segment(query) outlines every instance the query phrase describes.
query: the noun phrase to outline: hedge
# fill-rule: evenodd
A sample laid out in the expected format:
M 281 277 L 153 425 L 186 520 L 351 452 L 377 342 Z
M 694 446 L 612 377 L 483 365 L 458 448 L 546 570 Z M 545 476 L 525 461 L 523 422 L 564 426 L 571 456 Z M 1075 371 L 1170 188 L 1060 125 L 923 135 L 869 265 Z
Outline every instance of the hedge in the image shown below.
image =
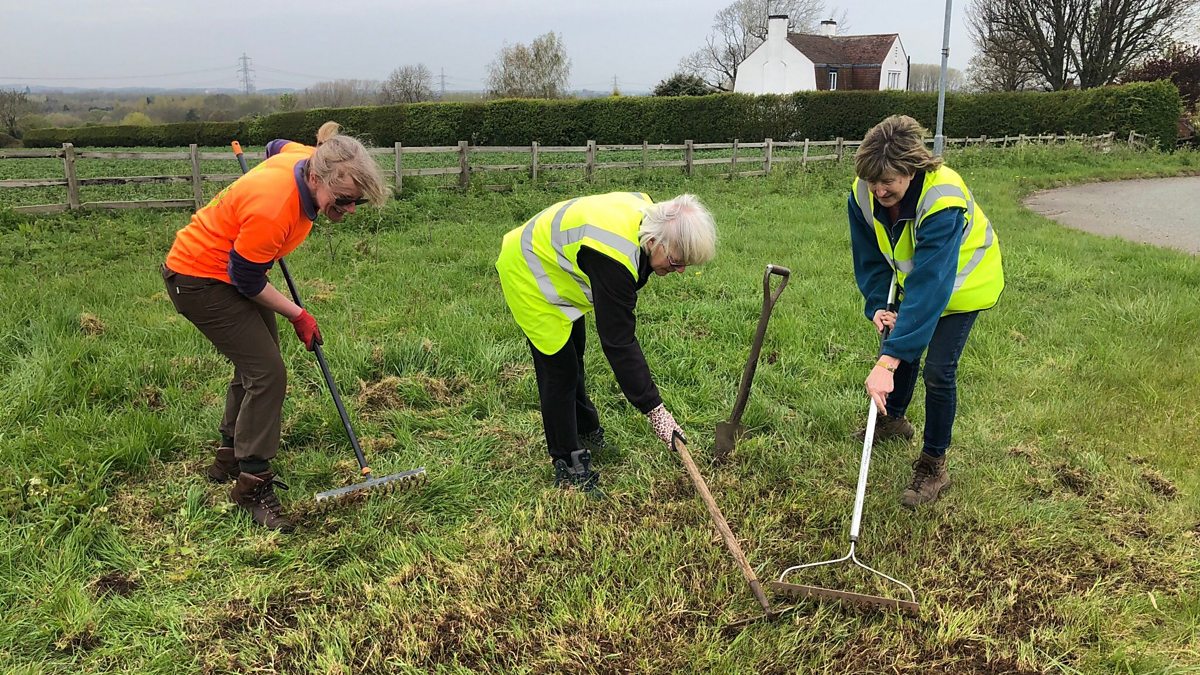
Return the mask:
M 898 91 L 837 91 L 755 96 L 740 94 L 720 94 L 696 97 L 619 97 L 579 100 L 501 100 L 466 103 L 427 103 L 366 107 L 318 109 L 275 114 L 236 123 L 194 123 L 141 127 L 122 126 L 30 130 L 23 141 L 30 147 L 57 146 L 66 141 L 81 146 L 140 146 L 223 145 L 236 138 L 247 144 L 261 145 L 277 137 L 310 142 L 321 124 L 329 119 L 339 121 L 347 132 L 375 146 L 445 146 L 466 140 L 478 145 L 526 145 L 535 140 L 544 145 L 582 145 L 588 140 L 611 144 L 654 143 L 751 141 L 848 138 L 860 140 L 867 130 L 889 114 L 910 114 L 933 131 L 936 120 L 936 94 Z M 947 94 L 944 132 L 950 137 L 1116 132 L 1122 137 L 1133 131 L 1144 134 L 1164 148 L 1173 148 L 1182 105 L 1178 89 L 1167 80 L 1077 91 Z
M 82 147 L 168 147 L 177 148 L 194 143 L 201 146 L 221 146 L 248 135 L 247 122 L 190 122 L 174 124 L 141 126 L 133 125 L 91 126 L 72 128 L 45 128 L 28 130 L 22 140 L 26 147 L 58 147 L 67 142 Z

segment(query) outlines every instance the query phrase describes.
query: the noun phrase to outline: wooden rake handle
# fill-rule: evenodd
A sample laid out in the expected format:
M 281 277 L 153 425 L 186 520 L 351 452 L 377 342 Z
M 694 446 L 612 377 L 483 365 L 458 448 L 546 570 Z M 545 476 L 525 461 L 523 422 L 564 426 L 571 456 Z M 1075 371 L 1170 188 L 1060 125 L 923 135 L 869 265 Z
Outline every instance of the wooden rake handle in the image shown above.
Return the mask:
M 673 435 L 671 445 L 673 450 L 679 455 L 690 478 L 696 488 L 725 544 L 750 586 L 752 592 L 766 614 L 771 614 L 772 610 L 759 581 L 710 491 L 703 477 L 698 470 L 682 437 L 677 430 Z

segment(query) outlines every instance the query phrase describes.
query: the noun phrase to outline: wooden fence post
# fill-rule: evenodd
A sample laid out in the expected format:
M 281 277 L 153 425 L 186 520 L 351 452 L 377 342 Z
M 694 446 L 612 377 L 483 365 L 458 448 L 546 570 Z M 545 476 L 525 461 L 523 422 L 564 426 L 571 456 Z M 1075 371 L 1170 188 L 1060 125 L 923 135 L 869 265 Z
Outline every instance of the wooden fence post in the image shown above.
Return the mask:
M 468 141 L 459 141 L 458 145 L 459 163 L 459 187 L 465 190 L 469 187 L 470 177 L 469 152 L 469 146 Z
M 203 207 L 203 191 L 201 179 L 199 154 L 197 144 L 189 144 L 189 150 L 191 165 L 191 177 L 193 197 L 196 211 Z
M 535 183 L 537 182 L 538 174 L 539 152 L 539 142 L 534 140 L 531 144 L 531 160 L 530 171 L 531 181 Z
M 689 139 L 685 141 L 685 158 L 685 174 L 690 178 L 693 174 L 693 141 Z
M 772 166 L 773 142 L 771 138 L 765 138 L 764 159 L 764 174 L 770 174 Z
M 836 139 L 836 152 L 837 162 L 841 163 L 843 161 L 844 153 L 844 141 L 843 137 L 839 136 Z
M 648 141 L 644 140 L 642 144 L 642 171 L 645 172 L 648 168 Z
M 801 164 L 803 168 L 806 165 L 808 161 L 810 139 L 805 138 L 803 147 L 802 160 Z
M 980 142 L 979 143 L 981 148 L 987 148 L 988 138 L 986 134 L 982 134 L 980 138 Z
M 734 178 L 737 174 L 737 169 L 738 139 L 734 138 L 732 145 L 730 179 Z
M 1128 137 L 1128 146 L 1132 148 L 1134 146 L 1136 133 L 1134 130 L 1131 130 Z
M 1024 146 L 1026 141 L 1024 133 L 1020 134 L 1017 140 L 1017 146 L 1020 147 Z
M 68 209 L 80 209 L 80 199 L 78 179 L 76 174 L 74 148 L 72 143 L 63 143 L 63 157 L 65 177 L 68 183 Z
M 588 182 L 592 181 L 595 168 L 596 148 L 595 140 L 587 140 L 586 153 L 585 177 Z
M 402 144 L 397 141 L 394 145 L 395 194 L 398 195 L 402 193 L 403 177 L 403 161 Z

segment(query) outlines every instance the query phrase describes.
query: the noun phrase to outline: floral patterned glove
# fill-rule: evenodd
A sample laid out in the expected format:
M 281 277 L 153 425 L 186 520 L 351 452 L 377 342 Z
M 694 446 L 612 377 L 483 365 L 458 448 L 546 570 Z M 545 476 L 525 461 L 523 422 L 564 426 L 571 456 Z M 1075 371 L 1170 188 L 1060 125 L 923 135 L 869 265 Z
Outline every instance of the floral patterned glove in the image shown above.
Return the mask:
M 648 413 L 647 416 L 656 436 L 670 448 L 672 444 L 673 434 L 677 432 L 683 437 L 683 432 L 680 426 L 676 422 L 671 413 L 661 404 Z

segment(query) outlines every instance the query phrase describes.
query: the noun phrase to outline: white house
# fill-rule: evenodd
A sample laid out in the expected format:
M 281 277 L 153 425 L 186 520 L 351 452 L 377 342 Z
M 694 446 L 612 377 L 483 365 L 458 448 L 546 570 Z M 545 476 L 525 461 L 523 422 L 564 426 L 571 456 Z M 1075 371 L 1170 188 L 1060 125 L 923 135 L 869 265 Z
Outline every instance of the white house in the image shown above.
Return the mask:
M 898 34 L 836 36 L 836 21 L 822 21 L 819 35 L 789 33 L 787 15 L 773 15 L 769 17 L 767 39 L 739 65 L 734 86 L 734 92 L 753 94 L 780 94 L 813 90 L 905 90 L 908 84 L 909 59 Z

